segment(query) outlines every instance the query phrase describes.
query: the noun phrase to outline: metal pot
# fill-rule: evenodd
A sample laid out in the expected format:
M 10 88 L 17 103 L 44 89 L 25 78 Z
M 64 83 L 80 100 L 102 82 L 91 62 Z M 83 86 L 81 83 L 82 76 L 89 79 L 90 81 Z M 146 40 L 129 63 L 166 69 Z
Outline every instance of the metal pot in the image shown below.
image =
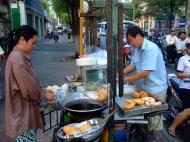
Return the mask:
M 106 103 L 102 103 L 92 98 L 94 98 L 93 94 L 94 95 L 98 95 L 97 94 L 89 93 L 84 95 L 84 94 L 80 92 L 77 92 L 67 95 L 62 99 L 61 104 L 65 110 L 69 112 L 70 114 L 77 115 L 93 115 L 95 116 L 101 113 L 102 113 L 102 111 L 106 109 L 107 105 Z

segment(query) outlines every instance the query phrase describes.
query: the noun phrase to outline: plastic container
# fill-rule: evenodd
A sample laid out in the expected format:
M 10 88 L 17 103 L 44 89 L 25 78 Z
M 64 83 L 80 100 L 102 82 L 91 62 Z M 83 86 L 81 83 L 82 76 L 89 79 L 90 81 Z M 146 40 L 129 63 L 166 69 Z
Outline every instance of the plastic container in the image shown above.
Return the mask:
M 126 130 L 118 130 L 114 132 L 115 141 L 118 142 L 126 142 L 127 140 L 127 136 L 128 134 Z
M 68 39 L 71 39 L 71 32 L 68 32 Z

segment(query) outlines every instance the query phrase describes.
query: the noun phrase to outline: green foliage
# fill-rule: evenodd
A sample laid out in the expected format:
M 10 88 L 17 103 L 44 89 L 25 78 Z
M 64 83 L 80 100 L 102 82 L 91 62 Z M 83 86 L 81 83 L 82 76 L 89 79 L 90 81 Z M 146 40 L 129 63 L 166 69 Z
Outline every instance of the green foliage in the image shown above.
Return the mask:
M 136 20 L 140 19 L 140 18 L 142 15 L 142 9 L 139 5 L 141 4 L 142 0 L 135 0 L 135 18 Z M 125 19 L 129 20 L 133 20 L 133 9 L 129 9 L 125 10 Z
M 70 12 L 69 5 L 68 3 L 70 3 L 66 0 L 54 0 L 53 3 L 53 7 L 57 15 L 60 19 L 60 20 L 68 25 L 69 23 L 70 25 L 69 20 L 69 16 Z
M 50 11 L 49 6 L 47 0 L 42 0 L 42 3 L 43 7 L 47 13 L 48 17 L 50 16 Z
M 61 13 L 66 12 L 66 8 L 68 5 L 67 4 L 67 0 L 53 0 L 53 4 L 52 2 L 53 6 L 53 7 L 56 13 Z
M 155 18 L 159 20 L 159 19 L 168 18 L 175 13 L 176 14 L 182 14 L 182 12 L 180 8 L 185 5 L 186 0 L 147 0 L 148 6 L 148 13 L 154 16 L 155 16 Z
M 69 22 L 69 18 L 68 13 L 60 13 L 56 14 L 58 15 L 58 17 L 62 20 L 60 21 L 64 23 L 64 26 L 66 24 L 67 25 L 71 24 Z

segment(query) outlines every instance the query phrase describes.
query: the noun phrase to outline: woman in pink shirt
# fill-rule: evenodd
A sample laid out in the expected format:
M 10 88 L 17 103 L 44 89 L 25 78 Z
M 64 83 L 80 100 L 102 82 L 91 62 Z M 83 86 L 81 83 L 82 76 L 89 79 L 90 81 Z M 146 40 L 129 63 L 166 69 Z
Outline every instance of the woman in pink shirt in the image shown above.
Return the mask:
M 6 135 L 11 137 L 16 138 L 16 142 L 24 142 L 22 141 L 31 142 L 36 142 L 36 130 L 42 128 L 43 128 L 43 124 L 39 105 L 41 98 L 45 98 L 49 100 L 49 101 L 53 100 L 53 94 L 51 90 L 46 90 L 41 87 L 35 72 L 33 69 L 30 56 L 37 43 L 37 34 L 36 30 L 29 26 L 25 25 L 16 30 L 11 32 L 8 37 L 9 54 L 6 65 L 5 78 L 6 93 L 5 110 L 5 129 Z

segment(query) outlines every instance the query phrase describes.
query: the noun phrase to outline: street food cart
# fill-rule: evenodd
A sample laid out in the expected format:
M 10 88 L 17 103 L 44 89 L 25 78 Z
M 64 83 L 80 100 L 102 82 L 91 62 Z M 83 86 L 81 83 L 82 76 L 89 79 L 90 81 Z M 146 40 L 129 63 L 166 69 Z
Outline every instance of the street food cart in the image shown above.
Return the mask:
M 77 65 L 80 67 L 82 78 L 82 82 L 79 86 L 77 85 L 75 86 L 76 83 L 69 83 L 69 87 L 71 85 L 76 87 L 75 91 L 72 91 L 68 92 L 68 94 L 63 97 L 60 103 L 63 108 L 63 113 L 62 118 L 68 116 L 69 114 L 70 119 L 70 123 L 61 123 L 63 124 L 60 128 L 56 134 L 57 138 L 57 141 L 70 141 L 74 139 L 79 138 L 83 139 L 86 141 L 100 141 L 106 122 L 100 123 L 99 122 L 105 118 L 107 114 L 104 112 L 107 110 L 108 106 L 106 96 L 104 101 L 100 100 L 99 99 L 98 88 L 100 89 L 104 89 L 105 92 L 108 87 L 107 86 L 107 78 L 106 80 L 107 74 L 107 68 L 106 64 L 98 64 L 98 63 L 97 59 L 93 58 L 88 55 L 88 57 L 86 57 L 76 60 Z M 89 121 L 92 127 L 92 128 L 84 132 L 83 131 L 74 135 L 66 135 L 66 131 L 62 132 L 65 127 L 73 125 L 79 128 L 83 123 L 88 123 Z M 97 124 L 92 124 L 95 123 Z
M 123 104 L 125 103 L 126 99 L 132 99 L 131 96 L 126 96 L 128 97 L 122 97 L 116 98 L 116 107 L 118 111 L 115 115 L 114 120 L 115 124 L 120 123 L 126 124 L 127 126 L 127 141 L 132 141 L 134 138 L 132 133 L 136 132 L 139 134 L 136 134 L 135 139 L 141 139 L 142 141 L 142 136 L 138 129 L 142 125 L 146 126 L 142 128 L 147 128 L 148 124 L 148 118 L 151 117 L 158 115 L 162 115 L 168 109 L 168 105 L 165 103 L 164 103 L 161 105 L 156 106 L 152 106 L 140 105 L 135 106 L 133 109 L 128 110 L 124 109 Z M 144 131 L 146 131 L 145 129 Z M 156 128 L 155 129 L 156 131 Z
M 127 125 L 126 133 L 130 134 L 131 129 L 133 125 L 148 125 L 148 120 L 146 119 L 150 116 L 163 113 L 168 108 L 167 104 L 163 103 L 162 105 L 156 106 L 137 105 L 132 109 L 126 110 L 123 106 L 126 100 L 130 100 L 134 98 L 132 98 L 132 94 L 136 91 L 140 91 L 134 86 L 136 85 L 128 84 L 123 86 L 124 93 L 122 97 L 119 96 L 119 85 L 116 89 L 116 95 L 114 96 L 112 95 L 112 91 L 106 77 L 108 73 L 104 71 L 107 70 L 106 65 L 93 64 L 93 65 L 80 66 L 82 73 L 82 83 L 76 83 L 67 82 L 68 86 L 67 85 L 68 92 L 62 96 L 60 103 L 61 109 L 62 109 L 61 122 L 58 129 L 55 134 L 56 141 L 60 142 L 63 141 L 70 141 L 74 139 L 78 139 L 80 138 L 90 142 L 93 141 L 99 141 L 105 139 L 101 136 L 106 128 L 110 129 L 110 133 L 114 133 L 113 129 L 116 124 L 123 124 Z M 115 113 L 112 119 L 108 119 L 103 123 L 101 125 L 95 125 L 96 127 L 87 131 L 75 134 L 76 135 L 67 135 L 63 132 L 64 126 L 73 126 L 80 127 L 84 123 L 90 123 L 93 127 L 94 123 L 98 124 L 98 122 L 113 112 Z M 104 87 L 107 91 L 107 98 L 105 102 L 98 101 L 98 96 L 100 95 L 96 91 L 98 87 Z M 113 110 L 109 113 L 109 108 L 113 108 Z M 64 120 L 65 118 L 69 118 L 69 122 Z M 114 141 L 115 138 L 112 138 L 108 141 Z M 104 73 L 100 77 L 100 73 Z M 76 88 L 70 90 L 69 88 Z M 130 139 L 129 136 L 126 140 Z M 113 125 L 112 127 L 111 123 L 115 124 Z M 98 134 L 94 136 L 93 134 Z M 95 133 L 98 131 L 99 133 Z M 115 134 L 111 135 L 114 136 Z
M 106 35 L 107 45 L 107 60 L 106 64 L 101 65 L 96 63 L 98 62 L 93 59 L 85 60 L 81 65 L 79 61 L 78 64 L 81 70 L 83 81 L 81 86 L 76 85 L 68 83 L 68 88 L 73 88 L 64 96 L 63 96 L 60 102 L 62 109 L 61 121 L 58 130 L 54 133 L 57 142 L 67 141 L 71 141 L 75 139 L 79 139 L 87 142 L 96 141 L 114 142 L 114 125 L 122 123 L 122 124 L 129 125 L 127 129 L 128 133 L 130 133 L 130 127 L 134 124 L 140 124 L 147 125 L 148 123 L 147 117 L 157 114 L 162 113 L 168 108 L 167 104 L 163 103 L 158 106 L 150 106 L 140 105 L 136 106 L 132 109 L 126 110 L 123 106 L 127 98 L 128 99 L 132 99 L 131 96 L 133 92 L 125 92 L 125 87 L 123 85 L 123 31 L 122 26 L 117 31 L 116 24 L 122 25 L 122 11 L 116 13 L 116 8 L 118 8 L 118 1 L 107 0 L 106 4 L 107 16 L 107 20 L 113 22 L 107 22 L 107 31 Z M 106 93 L 106 98 L 104 102 L 98 101 L 99 94 L 97 92 L 97 87 L 102 87 L 107 90 Z M 82 124 L 89 124 L 92 126 L 90 128 L 84 131 L 78 130 Z M 66 126 L 72 127 L 75 133 L 69 133 L 67 136 Z M 116 74 L 118 71 L 118 90 L 117 87 Z M 64 118 L 68 118 L 69 116 L 69 121 L 64 121 Z M 105 120 L 104 123 L 99 123 L 103 120 Z M 108 134 L 109 138 L 105 138 Z M 130 140 L 129 136 L 126 140 Z M 104 137 L 101 136 L 104 132 Z M 123 6 L 119 4 L 120 8 Z M 118 15 L 118 20 L 117 16 L 112 15 Z M 122 94 L 126 93 L 126 95 Z M 107 118 L 106 120 L 103 118 Z

